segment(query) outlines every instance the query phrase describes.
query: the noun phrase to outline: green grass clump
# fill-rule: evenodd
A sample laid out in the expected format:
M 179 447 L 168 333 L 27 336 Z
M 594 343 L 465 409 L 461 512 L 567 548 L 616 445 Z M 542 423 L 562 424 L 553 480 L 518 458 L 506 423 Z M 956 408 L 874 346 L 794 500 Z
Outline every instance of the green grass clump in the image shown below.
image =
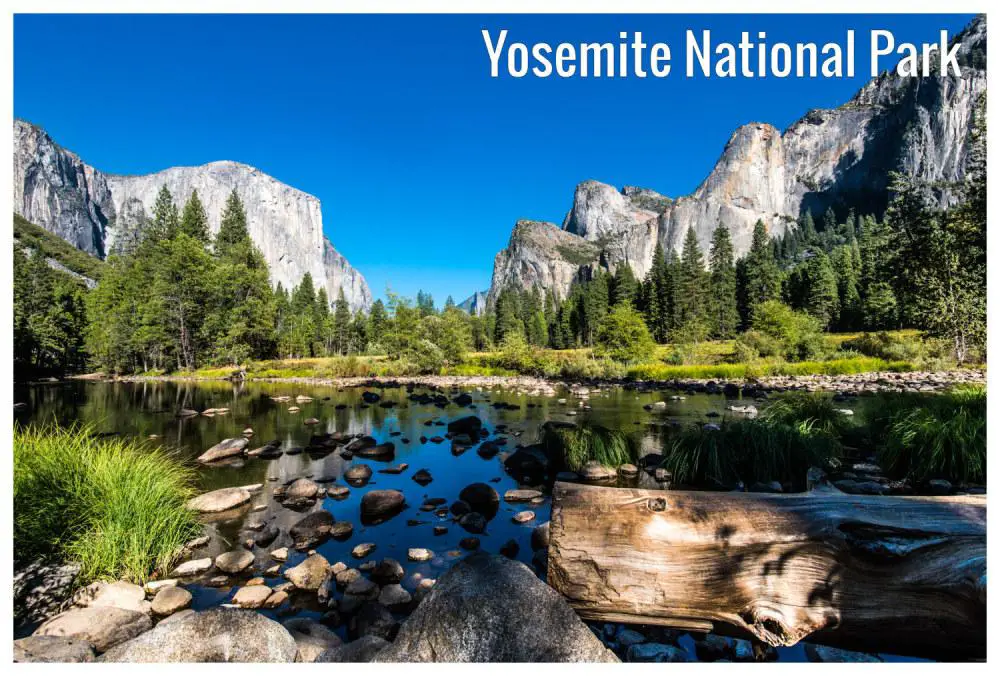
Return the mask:
M 789 393 L 774 399 L 763 412 L 762 419 L 769 422 L 792 426 L 806 423 L 813 429 L 836 436 L 840 435 L 853 424 L 852 419 L 839 411 L 837 406 L 830 396 L 822 393 Z
M 725 422 L 719 430 L 706 430 L 701 426 L 688 428 L 668 441 L 662 466 L 671 472 L 675 481 L 681 484 L 700 486 L 718 485 L 731 488 L 741 481 L 746 487 L 755 482 L 777 480 L 784 484 L 789 483 L 797 490 L 803 490 L 808 469 L 812 466 L 822 466 L 827 460 L 840 454 L 841 448 L 837 438 L 821 430 L 809 421 L 801 421 L 793 425 L 761 419 Z
M 27 562 L 50 556 L 81 563 L 81 580 L 122 579 L 142 583 L 154 572 L 165 573 L 171 568 L 183 543 L 199 532 L 195 516 L 184 504 L 192 493 L 193 472 L 168 452 L 137 441 L 95 438 L 88 427 L 31 426 L 14 430 L 14 561 Z
M 874 420 L 871 427 L 879 463 L 891 476 L 906 477 L 917 483 L 933 479 L 942 478 L 957 483 L 982 483 L 986 477 L 986 391 L 984 386 L 962 386 L 940 395 L 919 397 L 912 395 L 899 395 L 887 401 L 882 413 Z
M 627 463 L 635 463 L 638 457 L 639 445 L 636 439 L 622 431 L 609 429 L 594 425 L 578 426 L 566 423 L 555 424 L 550 422 L 542 426 L 541 435 L 541 443 L 549 453 L 562 458 L 566 467 L 573 471 L 578 471 L 590 462 L 596 462 L 604 466 L 615 468 Z

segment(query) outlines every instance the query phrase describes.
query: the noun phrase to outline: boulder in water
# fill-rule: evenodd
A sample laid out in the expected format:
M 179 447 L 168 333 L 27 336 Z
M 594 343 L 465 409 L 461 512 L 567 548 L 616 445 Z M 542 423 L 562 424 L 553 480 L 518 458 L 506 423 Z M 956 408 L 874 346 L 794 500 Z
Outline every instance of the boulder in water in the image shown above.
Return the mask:
M 191 499 L 187 503 L 187 507 L 192 510 L 203 513 L 215 513 L 224 512 L 244 505 L 250 501 L 252 497 L 250 492 L 242 487 L 233 487 L 214 490 Z
M 485 483 L 482 482 L 471 484 L 462 490 L 459 496 L 460 500 L 468 504 L 473 511 L 481 514 L 488 519 L 493 518 L 496 514 L 499 507 L 499 496 L 494 488 Z
M 306 550 L 323 542 L 329 537 L 334 526 L 335 520 L 332 514 L 323 510 L 306 515 L 288 530 L 293 542 L 294 548 L 298 550 Z
M 387 489 L 370 491 L 363 496 L 360 507 L 362 524 L 375 524 L 386 520 L 399 513 L 405 505 L 405 497 L 400 491 Z
M 438 580 L 430 592 L 400 629 L 393 643 L 374 655 L 374 662 L 613 662 L 619 661 L 587 627 L 559 594 L 536 577 L 524 564 L 477 552 L 456 564 Z
M 225 439 L 210 448 L 197 458 L 198 462 L 208 463 L 243 454 L 249 442 L 246 438 L 241 436 L 236 438 Z

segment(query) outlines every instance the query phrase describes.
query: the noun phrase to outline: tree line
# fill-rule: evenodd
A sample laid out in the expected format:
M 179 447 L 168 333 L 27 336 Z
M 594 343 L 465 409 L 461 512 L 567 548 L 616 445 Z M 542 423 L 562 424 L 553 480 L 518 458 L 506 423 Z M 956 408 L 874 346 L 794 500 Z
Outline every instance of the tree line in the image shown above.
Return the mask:
M 227 198 L 218 233 L 210 237 L 207 216 L 196 191 L 179 210 L 165 186 L 158 195 L 147 225 L 116 244 L 96 287 L 88 292 L 78 279 L 49 266 L 42 255 L 14 247 L 14 362 L 16 374 L 65 373 L 90 367 L 116 372 L 189 370 L 212 364 L 241 364 L 251 359 L 380 354 L 429 370 L 459 363 L 468 350 L 493 350 L 514 339 L 534 346 L 561 349 L 615 343 L 615 327 L 626 333 L 646 332 L 655 342 L 685 344 L 739 337 L 745 345 L 755 344 L 754 329 L 764 322 L 797 323 L 810 330 L 867 331 L 912 327 L 949 340 L 959 363 L 985 347 L 986 213 L 985 100 L 977 107 L 965 179 L 959 186 L 925 186 L 905 175 L 892 175 L 890 207 L 881 219 L 848 211 L 842 219 L 830 208 L 816 221 L 808 210 L 773 239 L 762 221 L 755 223 L 749 253 L 737 260 L 728 228 L 718 225 L 705 252 L 690 229 L 679 252 L 656 249 L 650 268 L 640 281 L 626 264 L 613 270 L 584 268 L 564 299 L 538 288 L 502 288 L 484 316 L 469 316 L 449 298 L 439 311 L 429 293 L 418 292 L 415 302 L 389 292 L 366 312 L 351 311 L 341 288 L 333 301 L 308 273 L 294 288 L 271 287 L 267 263 L 249 236 L 245 210 L 236 190 Z M 946 188 L 958 197 L 956 206 L 942 211 L 931 194 Z M 764 353 L 758 342 L 746 357 Z
M 691 343 L 708 339 L 731 339 L 751 329 L 756 310 L 766 303 L 773 313 L 775 302 L 810 318 L 820 331 L 875 331 L 913 327 L 950 340 L 959 363 L 985 346 L 986 214 L 986 150 L 985 99 L 978 105 L 971 134 L 965 180 L 956 186 L 925 185 L 904 174 L 891 175 L 891 204 L 882 219 L 848 210 L 842 221 L 832 207 L 826 210 L 818 224 L 808 209 L 778 237 L 771 237 L 763 221 L 755 223 L 749 253 L 736 260 L 729 230 L 721 223 L 713 233 L 706 257 L 692 229 L 687 232 L 680 253 L 656 248 L 651 267 L 641 281 L 625 263 L 612 272 L 586 268 L 562 301 L 535 289 L 504 289 L 498 294 L 492 313 L 485 316 L 486 334 L 496 346 L 512 333 L 519 333 L 531 344 L 559 349 L 594 346 L 602 321 L 618 304 L 628 304 L 638 311 L 655 342 Z M 946 210 L 936 207 L 934 192 L 948 189 L 958 196 L 958 205 Z

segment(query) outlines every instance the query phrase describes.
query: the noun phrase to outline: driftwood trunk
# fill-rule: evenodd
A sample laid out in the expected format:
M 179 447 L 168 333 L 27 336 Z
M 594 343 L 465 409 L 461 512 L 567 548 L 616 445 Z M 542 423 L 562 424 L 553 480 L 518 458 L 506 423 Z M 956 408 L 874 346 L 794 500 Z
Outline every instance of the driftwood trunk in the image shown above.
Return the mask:
M 697 631 L 746 631 L 772 646 L 790 646 L 802 640 L 886 653 L 944 658 L 986 657 L 986 496 L 918 497 L 854 496 L 827 489 L 793 495 L 638 490 L 557 483 L 554 487 L 547 580 L 586 619 L 663 625 Z

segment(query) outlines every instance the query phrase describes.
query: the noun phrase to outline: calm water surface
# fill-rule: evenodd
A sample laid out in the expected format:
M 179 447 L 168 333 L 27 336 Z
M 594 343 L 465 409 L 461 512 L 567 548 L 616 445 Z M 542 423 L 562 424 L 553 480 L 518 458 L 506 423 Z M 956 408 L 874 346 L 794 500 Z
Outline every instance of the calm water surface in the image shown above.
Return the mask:
M 264 483 L 251 504 L 258 508 L 230 521 L 207 523 L 210 544 L 196 552 L 195 557 L 216 556 L 246 539 L 245 522 L 263 520 L 280 528 L 281 536 L 271 545 L 255 549 L 256 562 L 245 574 L 231 577 L 231 584 L 220 588 L 197 583 L 187 587 L 195 596 L 195 610 L 229 602 L 239 585 L 275 563 L 267 552 L 291 544 L 287 532 L 305 513 L 283 507 L 270 496 L 274 488 L 300 477 L 336 480 L 321 485 L 343 485 L 342 472 L 350 463 L 370 464 L 374 473 L 366 487 L 351 489 L 347 500 L 325 498 L 305 512 L 326 509 L 339 521 L 352 521 L 355 532 L 345 541 L 329 540 L 315 549 L 332 563 L 341 561 L 354 568 L 361 563 L 349 553 L 358 543 L 371 542 L 378 546 L 366 561 L 394 557 L 407 569 L 402 585 L 412 592 L 422 578 L 437 578 L 465 553 L 458 542 L 470 534 L 449 519 L 419 509 L 426 498 L 443 498 L 452 503 L 467 484 L 487 482 L 502 496 L 506 490 L 524 487 L 504 472 L 503 453 L 486 460 L 474 448 L 455 455 L 449 442 L 420 441 L 421 437 L 445 436 L 446 422 L 472 414 L 480 417 L 491 438 L 507 437 L 506 452 L 535 441 L 540 425 L 547 420 L 587 422 L 632 432 L 641 438 L 644 452 L 660 452 L 665 435 L 676 426 L 724 420 L 729 402 L 721 395 L 689 394 L 682 400 L 669 400 L 676 392 L 639 393 L 617 387 L 580 396 L 563 389 L 554 397 L 525 395 L 509 391 L 465 389 L 474 399 L 470 407 L 424 405 L 410 401 L 405 388 L 369 388 L 395 407 L 366 406 L 360 397 L 365 388 L 338 389 L 328 386 L 257 383 L 106 383 L 66 382 L 15 388 L 15 401 L 27 402 L 27 409 L 15 413 L 18 422 L 86 423 L 99 433 L 145 438 L 177 450 L 189 462 L 222 439 L 239 436 L 247 426 L 255 430 L 249 449 L 280 439 L 282 450 L 307 446 L 311 435 L 324 433 L 369 434 L 379 441 L 395 442 L 395 458 L 388 462 L 357 457 L 347 462 L 336 451 L 323 458 L 287 453 L 274 460 L 246 458 L 220 467 L 199 467 L 198 480 L 201 490 Z M 549 496 L 542 505 L 502 504 L 480 539 L 482 549 L 494 553 L 511 540 L 519 545 L 518 559 L 531 566 L 531 529 L 550 518 Z M 361 524 L 359 503 L 366 490 L 397 489 L 407 497 L 404 512 L 377 526 Z M 261 611 L 280 620 L 294 615 L 318 617 L 323 613 L 312 595 L 294 594 L 282 609 Z M 229 408 L 227 414 L 178 419 L 174 414 L 180 409 Z M 426 563 L 407 562 L 407 549 L 424 546 L 436 554 Z M 419 469 L 429 469 L 434 481 L 423 487 L 410 478 Z M 536 519 L 521 526 L 510 517 L 524 509 L 535 511 Z M 802 646 L 780 651 L 781 660 L 804 660 Z M 307 554 L 290 549 L 284 569 L 298 564 Z M 404 462 L 410 466 L 401 474 L 385 474 L 378 471 Z M 643 405 L 667 400 L 665 411 L 646 412 Z M 858 400 L 846 405 L 858 409 L 873 405 L 873 400 Z M 446 535 L 433 535 L 434 525 L 448 526 Z M 311 402 L 295 403 L 298 394 L 314 398 Z M 303 420 L 315 417 L 321 423 L 308 427 Z M 276 402 L 271 397 L 292 396 L 292 401 Z M 432 392 L 428 388 L 414 387 L 413 393 Z M 272 587 L 283 579 L 266 578 Z M 459 391 L 441 391 L 450 398 Z M 657 486 L 643 473 L 643 481 Z

